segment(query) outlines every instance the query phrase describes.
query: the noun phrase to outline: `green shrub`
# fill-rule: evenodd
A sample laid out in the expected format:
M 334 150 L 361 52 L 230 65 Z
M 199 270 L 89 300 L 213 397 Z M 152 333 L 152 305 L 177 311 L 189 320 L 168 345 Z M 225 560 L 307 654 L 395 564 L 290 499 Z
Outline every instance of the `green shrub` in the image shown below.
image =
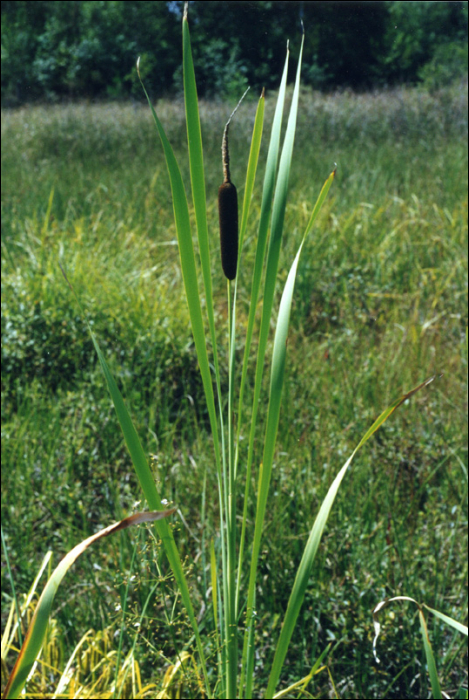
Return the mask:
M 468 46 L 467 42 L 450 42 L 438 46 L 433 56 L 418 72 L 418 76 L 422 83 L 423 87 L 432 92 L 442 88 L 447 87 L 456 82 L 463 82 L 467 83 L 468 65 Z

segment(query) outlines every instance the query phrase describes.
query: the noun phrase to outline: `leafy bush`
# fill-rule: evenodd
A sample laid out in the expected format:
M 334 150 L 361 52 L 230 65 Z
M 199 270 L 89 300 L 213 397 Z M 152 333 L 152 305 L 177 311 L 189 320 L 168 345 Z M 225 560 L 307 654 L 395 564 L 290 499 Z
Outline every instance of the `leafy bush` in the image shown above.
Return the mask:
M 441 88 L 446 87 L 458 80 L 467 82 L 468 66 L 468 44 L 465 42 L 451 42 L 438 46 L 431 60 L 426 63 L 418 72 L 418 76 L 422 82 L 424 88 L 432 92 Z

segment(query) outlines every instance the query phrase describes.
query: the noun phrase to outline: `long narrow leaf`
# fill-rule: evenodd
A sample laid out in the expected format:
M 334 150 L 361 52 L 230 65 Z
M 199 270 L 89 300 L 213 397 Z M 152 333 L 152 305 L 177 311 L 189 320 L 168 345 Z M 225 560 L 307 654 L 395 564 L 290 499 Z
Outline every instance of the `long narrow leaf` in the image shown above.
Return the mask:
M 264 259 L 273 188 L 278 157 L 279 142 L 288 66 L 289 51 L 287 45 L 287 54 L 272 132 L 265 177 L 258 242 L 251 295 L 251 304 L 241 380 L 238 417 L 238 425 L 241 425 L 243 395 L 254 320 L 255 306 L 257 302 Z M 298 102 L 301 61 L 303 46 L 302 42 L 294 92 L 282 153 L 273 206 L 274 210 L 271 237 L 276 229 L 276 237 L 281 237 L 280 221 L 283 227 L 283 216 L 278 215 L 286 205 L 286 200 L 279 194 L 282 190 L 286 198 L 286 189 L 279 187 L 279 181 L 288 182 L 294 138 Z M 264 291 L 264 299 L 257 359 L 253 405 L 250 430 L 246 471 L 245 505 L 241 541 L 241 556 L 243 552 L 245 534 L 246 510 L 248 500 L 250 476 L 252 466 L 258 404 L 260 394 L 264 360 L 267 341 L 267 332 L 265 332 L 266 306 L 270 305 L 269 320 L 271 307 Z M 248 619 L 244 637 L 242 664 L 239 688 L 241 693 L 247 677 L 246 698 L 251 694 L 252 675 L 246 675 L 246 667 L 253 668 L 252 659 L 248 659 L 248 647 L 251 624 L 249 617 L 252 613 L 255 588 L 255 573 L 251 564 L 248 594 Z M 253 654 L 253 649 L 249 646 L 249 653 Z M 241 557 L 238 566 L 242 566 Z M 239 430 L 237 443 L 239 447 Z
M 418 613 L 419 615 L 419 619 L 423 641 L 429 675 L 432 688 L 433 697 L 438 700 L 442 699 L 443 697 L 437 671 L 436 664 L 429 636 L 425 618 L 420 607 Z
M 239 254 L 241 252 L 247 225 L 258 162 L 263 130 L 265 106 L 265 94 L 263 90 L 258 102 L 251 141 L 251 145 L 246 176 L 239 240 Z
M 155 483 L 139 438 L 120 392 L 110 371 L 103 354 L 89 324 L 88 329 L 98 357 L 109 390 L 131 459 L 141 487 L 149 506 L 153 510 L 162 510 L 162 500 Z M 157 532 L 162 541 L 169 561 L 195 634 L 203 668 L 206 675 L 206 668 L 204 655 L 196 618 L 192 604 L 188 587 L 177 547 L 171 530 L 165 520 L 156 523 Z M 65 272 L 60 266 L 65 279 L 76 299 L 81 310 L 81 305 Z
M 304 42 L 304 35 L 303 35 L 292 102 L 281 156 L 272 214 L 272 223 L 267 260 L 263 302 L 263 308 L 259 340 L 258 363 L 258 369 L 263 367 L 266 347 L 270 324 L 277 276 L 278 266 L 287 198 L 290 173 L 297 119 L 300 84 L 301 65 Z
M 45 569 L 48 565 L 52 556 L 52 552 L 50 549 L 44 557 L 40 567 L 29 590 L 20 610 L 16 608 L 17 614 L 17 621 L 13 626 L 13 616 L 16 606 L 12 604 L 7 622 L 2 636 L 1 647 L 1 658 L 4 659 L 9 648 L 16 634 L 18 627 L 18 633 L 21 628 L 22 617 L 24 613 L 28 608 L 32 601 L 34 596 L 40 579 Z M 20 647 L 23 643 L 20 633 L 17 635 L 20 641 Z
M 251 561 L 247 608 L 248 622 L 247 631 L 251 625 L 250 618 L 252 614 L 258 559 L 261 545 L 261 538 L 267 503 L 280 411 L 281 400 L 284 378 L 287 340 L 292 300 L 298 264 L 306 238 L 310 231 L 331 186 L 335 175 L 335 169 L 325 183 L 321 191 L 305 231 L 298 251 L 289 273 L 280 304 L 273 351 L 269 400 L 262 466 L 259 476 L 259 480 L 255 527 Z M 248 679 L 247 698 L 251 695 L 250 679 Z M 245 638 L 245 648 L 247 645 L 247 632 Z
M 265 173 L 256 255 L 251 292 L 251 296 L 239 393 L 235 463 L 235 476 L 237 472 L 239 454 L 240 432 L 242 420 L 244 393 L 257 303 L 261 281 L 262 270 L 267 240 L 267 234 L 272 204 L 272 198 L 278 161 L 281 126 L 285 96 L 289 54 L 288 49 L 274 117 Z M 246 467 L 244 505 L 238 560 L 238 575 L 236 595 L 236 606 L 238 612 L 243 559 L 249 497 L 251 463 L 249 459 Z M 243 208 L 243 219 L 241 227 L 240 246 L 240 255 L 242 254 L 241 247 L 244 236 L 244 225 L 247 196 Z M 241 686 L 243 682 L 244 666 L 241 676 Z M 259 115 L 259 106 L 256 116 L 256 125 Z M 262 104 L 262 120 L 264 112 L 264 104 Z M 246 181 L 246 191 L 248 188 L 248 175 Z M 235 358 L 230 358 L 233 366 Z M 255 125 L 253 134 L 257 134 Z M 260 101 L 264 102 L 262 94 Z
M 205 394 L 214 443 L 218 474 L 221 475 L 221 466 L 219 458 L 219 451 L 218 434 L 212 382 L 205 339 L 205 333 L 201 309 L 199 288 L 190 225 L 189 213 L 185 191 L 179 167 L 162 125 L 153 107 L 142 81 L 140 82 L 147 98 L 164 151 L 170 182 L 173 200 L 173 207 L 183 279 L 193 335 Z
M 239 268 L 241 268 L 242 247 L 246 228 L 257 167 L 262 136 L 265 106 L 264 91 L 263 90 L 258 104 L 253 131 L 250 154 L 247 171 L 244 201 L 239 246 Z M 249 492 L 250 478 L 246 475 L 244 503 L 241 536 L 239 545 L 237 579 L 235 597 L 235 615 L 238 619 L 239 605 L 239 594 L 241 582 L 242 570 L 241 562 L 243 561 Z M 239 273 L 236 280 L 233 308 L 232 336 L 230 359 L 230 386 L 234 385 L 235 367 L 235 356 L 236 304 Z M 238 414 L 238 426 L 234 467 L 234 479 L 236 484 L 237 479 L 239 432 L 242 418 Z M 242 393 L 247 370 L 246 355 L 242 370 L 241 393 Z M 255 309 L 250 309 L 249 320 L 253 322 Z M 240 395 L 240 411 L 243 399 Z
M 289 53 L 288 48 L 274 116 L 264 178 L 260 220 L 257 241 L 256 255 L 252 282 L 249 313 L 240 386 L 238 417 L 238 427 L 242 422 L 242 415 L 244 391 L 253 332 L 256 309 L 258 300 L 267 241 L 267 236 L 272 206 L 274 188 L 278 162 L 281 129 L 286 89 L 286 84 L 288 71 Z M 237 442 L 239 445 L 239 428 L 238 430 Z
M 444 614 L 430 607 L 425 604 L 422 604 L 422 607 L 424 607 L 437 617 L 447 624 L 447 625 L 452 627 L 466 636 L 468 636 L 468 626 L 463 624 Z
M 309 537 L 299 566 L 289 601 L 277 647 L 265 697 L 272 697 L 279 678 L 280 673 L 303 601 L 310 576 L 312 567 L 321 539 L 323 532 L 340 485 L 356 453 L 397 408 L 418 391 L 432 382 L 436 378 L 433 376 L 418 386 L 397 399 L 378 418 L 367 431 L 347 461 L 339 472 L 331 485 L 318 513 Z
M 297 117 L 299 95 L 301 63 L 304 40 L 303 36 L 298 65 L 294 92 L 280 162 L 273 207 L 270 240 L 267 259 L 262 312 L 255 377 L 255 383 L 248 452 L 248 474 L 252 463 L 258 409 L 268 336 L 270 327 L 282 235 L 286 204 Z M 254 584 L 251 579 L 249 585 L 251 589 Z M 251 576 L 255 570 L 251 567 Z M 248 601 L 248 611 L 250 606 Z
M 296 256 L 289 273 L 280 304 L 273 351 L 269 401 L 262 467 L 262 471 L 259 482 L 254 541 L 251 563 L 251 575 L 254 575 L 260 550 L 262 529 L 266 510 L 272 467 L 278 427 L 285 369 L 288 333 L 292 301 L 298 264 L 306 238 L 319 212 L 334 179 L 335 171 L 333 171 L 323 186 L 307 226 Z
M 246 176 L 240 232 L 239 239 L 238 262 L 238 273 L 236 279 L 233 307 L 231 336 L 232 340 L 231 345 L 232 351 L 230 357 L 230 370 L 231 382 L 233 385 L 234 377 L 234 357 L 236 322 L 236 304 L 238 284 L 240 276 L 239 272 L 242 268 L 241 264 L 243 243 L 247 225 L 258 162 L 263 130 L 265 106 L 264 90 L 263 90 L 257 107 L 253 131 L 252 135 L 250 152 Z M 251 304 L 248 323 L 251 327 L 248 331 L 248 336 L 252 335 L 252 331 L 255 312 L 255 309 Z M 247 362 L 243 363 L 241 386 L 240 393 L 243 393 L 247 370 Z M 245 350 L 245 360 L 250 340 L 250 336 L 246 343 Z M 238 427 L 241 425 L 241 415 L 238 418 Z M 258 240 L 258 251 L 259 249 L 259 238 Z M 238 442 L 239 440 L 239 430 L 238 432 Z M 237 465 L 236 460 L 235 471 Z
M 224 523 L 227 497 L 224 425 L 221 392 L 221 385 L 214 315 L 211 273 L 210 251 L 206 210 L 206 197 L 203 152 L 197 90 L 187 14 L 188 4 L 185 3 L 183 18 L 183 74 L 189 160 L 193 201 L 195 212 L 200 257 L 204 284 L 207 314 L 213 354 L 213 362 L 217 390 L 222 454 L 220 452 L 216 421 L 214 420 L 215 408 L 210 414 L 211 428 L 214 435 L 214 447 L 216 454 L 221 530 L 221 544 L 223 575 L 223 583 L 227 581 L 226 569 L 227 567 Z M 191 320 L 194 336 L 198 334 L 201 353 L 206 346 L 205 339 L 200 335 L 201 319 L 198 309 L 194 309 L 195 316 L 191 313 Z M 206 389 L 206 383 L 203 384 L 210 413 L 213 399 Z M 201 361 L 199 357 L 200 366 L 204 365 L 207 376 L 206 350 Z M 178 237 L 180 250 L 182 245 L 189 245 L 189 240 L 185 243 Z M 194 288 L 190 294 L 194 294 L 199 291 Z M 186 286 L 186 297 L 189 290 Z M 220 470 L 223 462 L 223 472 Z
M 197 89 L 191 47 L 190 35 L 186 9 L 185 10 L 183 20 L 183 74 L 189 157 L 192 190 L 197 228 L 199 248 L 205 292 L 207 312 L 212 343 L 215 372 L 219 388 L 219 379 L 218 358 L 213 303 L 208 229 L 206 211 L 206 199 L 204 165 L 200 119 L 199 115 Z
M 266 267 L 261 321 L 256 368 L 255 384 L 249 444 L 248 465 L 252 461 L 255 430 L 260 395 L 267 343 L 270 326 L 276 281 L 286 205 L 291 164 L 296 126 L 299 95 L 301 63 L 304 40 L 303 36 L 298 64 L 296 80 L 290 112 L 281 155 L 272 213 L 272 221 Z
M 34 663 L 41 649 L 44 639 L 54 598 L 60 583 L 69 569 L 80 555 L 92 544 L 101 538 L 131 526 L 147 522 L 151 522 L 164 519 L 175 512 L 176 508 L 164 511 L 137 513 L 107 527 L 86 539 L 76 546 L 63 558 L 50 577 L 39 600 L 23 644 L 5 689 L 3 697 L 8 700 L 19 697 Z

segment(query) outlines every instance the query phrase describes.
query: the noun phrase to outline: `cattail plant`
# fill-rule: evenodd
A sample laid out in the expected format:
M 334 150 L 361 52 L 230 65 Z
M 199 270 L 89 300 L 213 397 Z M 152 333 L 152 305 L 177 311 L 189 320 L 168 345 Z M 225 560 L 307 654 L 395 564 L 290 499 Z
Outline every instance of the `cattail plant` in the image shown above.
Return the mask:
M 241 367 L 236 416 L 234 411 L 235 375 L 236 293 L 241 252 L 248 223 L 263 130 L 265 96 L 262 92 L 257 108 L 246 175 L 239 239 L 237 192 L 230 178 L 228 140 L 229 125 L 241 101 L 231 115 L 224 129 L 222 150 L 224 178 L 218 194 L 222 264 L 228 282 L 229 400 L 222 394 L 213 301 L 202 142 L 195 75 L 192 56 L 186 3 L 183 19 L 183 73 L 191 185 L 204 290 L 206 319 L 202 312 L 201 294 L 185 187 L 171 144 L 142 83 L 162 145 L 169 174 L 183 280 L 209 417 L 218 487 L 219 529 L 218 545 L 210 548 L 211 586 L 213 619 L 205 620 L 204 629 L 213 626 L 214 634 L 203 640 L 175 537 L 167 521 L 175 509 L 165 511 L 145 454 L 122 397 L 93 334 L 93 341 L 142 490 L 152 511 L 148 519 L 155 520 L 158 535 L 164 548 L 193 631 L 200 665 L 200 675 L 206 697 L 234 698 L 275 697 L 276 688 L 310 579 L 311 569 L 339 487 L 356 453 L 391 414 L 417 391 L 431 382 L 433 377 L 399 398 L 379 416 L 363 437 L 332 483 L 313 524 L 295 577 L 276 648 L 266 689 L 254 687 L 256 675 L 256 595 L 261 595 L 257 575 L 277 439 L 286 361 L 289 323 L 297 271 L 302 250 L 335 178 L 335 167 L 321 189 L 284 284 L 278 314 L 274 313 L 275 294 L 298 109 L 303 45 L 302 41 L 290 110 L 283 143 L 280 147 L 289 55 L 288 49 L 273 121 L 265 170 L 244 354 Z M 244 393 L 257 306 L 262 294 L 262 303 L 252 408 L 246 432 L 249 436 L 247 458 L 241 463 L 239 451 Z M 27 639 L 30 648 L 22 651 L 14 682 L 9 684 L 7 697 L 18 697 L 42 644 L 37 625 Z M 264 369 L 270 365 L 270 380 L 266 398 L 266 416 L 262 454 L 253 460 Z M 250 552 L 246 551 L 251 472 L 256 463 L 262 465 L 256 477 L 257 484 L 254 528 L 250 533 Z M 276 326 L 271 359 L 267 352 L 269 332 L 275 317 Z M 245 490 L 240 512 L 238 490 L 242 482 Z M 213 669 L 208 669 L 208 652 L 214 658 Z M 235 288 L 233 305 L 231 298 L 231 283 L 235 279 Z M 318 665 L 327 653 L 327 647 L 318 658 Z M 214 354 L 209 361 L 208 346 Z

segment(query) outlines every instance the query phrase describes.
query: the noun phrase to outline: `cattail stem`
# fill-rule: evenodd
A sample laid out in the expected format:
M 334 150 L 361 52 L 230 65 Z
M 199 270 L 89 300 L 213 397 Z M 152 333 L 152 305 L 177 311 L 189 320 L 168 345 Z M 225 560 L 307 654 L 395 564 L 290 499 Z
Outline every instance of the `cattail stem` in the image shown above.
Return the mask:
M 229 157 L 228 136 L 229 126 L 232 119 L 235 114 L 240 106 L 245 96 L 250 88 L 248 87 L 230 116 L 225 126 L 222 143 L 222 158 L 224 179 L 224 183 L 231 182 L 230 176 L 229 165 Z

